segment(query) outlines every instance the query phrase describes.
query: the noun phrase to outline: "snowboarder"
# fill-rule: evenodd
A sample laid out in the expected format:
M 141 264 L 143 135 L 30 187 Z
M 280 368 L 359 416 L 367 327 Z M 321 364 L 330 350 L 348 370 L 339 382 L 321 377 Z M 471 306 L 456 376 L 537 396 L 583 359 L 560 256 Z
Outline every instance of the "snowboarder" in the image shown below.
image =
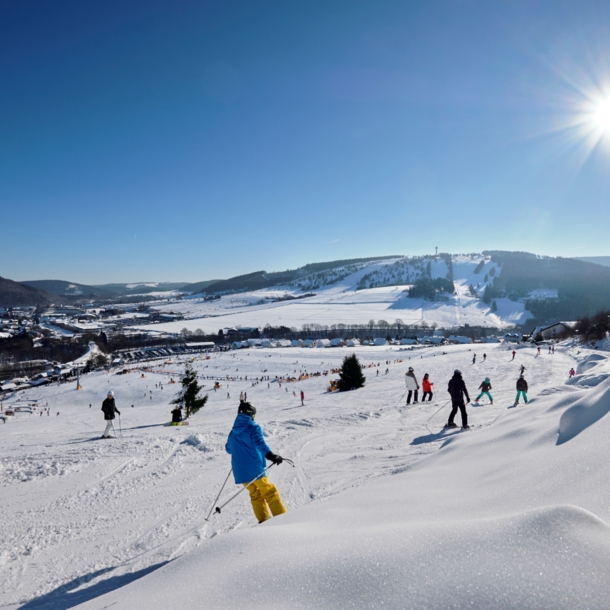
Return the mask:
M 453 422 L 459 408 L 462 420 L 462 429 L 469 429 L 465 404 L 468 403 L 470 402 L 468 391 L 462 378 L 462 374 L 460 370 L 456 369 L 453 376 L 449 382 L 448 387 L 448 392 L 450 393 L 452 405 L 452 410 L 445 428 L 457 428 L 456 424 Z M 466 403 L 464 400 L 464 395 L 466 399 Z
M 271 452 L 264 439 L 261 427 L 254 422 L 256 408 L 248 402 L 242 402 L 238 408 L 238 414 L 225 446 L 226 451 L 230 454 L 235 483 L 247 486 L 254 513 L 260 524 L 270 518 L 269 511 L 274 517 L 286 512 L 276 487 L 269 482 L 265 473 L 266 465 L 265 458 L 278 466 L 283 462 L 283 458 Z
M 113 391 L 108 391 L 107 398 L 103 401 L 101 410 L 104 412 L 104 418 L 107 423 L 106 428 L 101 438 L 111 438 L 110 431 L 113 430 L 113 421 L 115 418 L 115 413 L 121 414 L 116 407 Z
M 574 368 L 572 367 L 569 372 L 569 376 L 570 378 L 574 377 L 576 373 L 575 372 Z
M 172 416 L 172 420 L 171 425 L 174 426 L 181 426 L 183 418 L 182 417 L 182 411 L 180 406 L 176 405 L 174 409 L 171 412 Z
M 301 390 L 300 392 L 301 406 L 304 406 L 304 397 L 305 399 L 304 391 Z
M 491 404 L 493 405 L 493 398 L 490 393 L 490 391 L 492 388 L 489 377 L 486 377 L 479 387 L 481 391 L 475 402 L 479 403 L 478 402 L 481 397 L 486 394 L 489 399 Z
M 409 405 L 411 402 L 412 397 L 414 397 L 413 404 L 418 403 L 418 398 L 419 384 L 414 374 L 414 369 L 411 367 L 409 367 L 408 372 L 405 374 L 406 378 L 405 380 L 408 393 L 406 404 Z
M 425 372 L 422 382 L 423 395 L 422 396 L 422 402 L 425 402 L 427 396 L 429 396 L 429 402 L 433 399 L 432 387 L 434 384 L 429 381 L 429 374 Z
M 515 406 L 519 404 L 519 400 L 522 394 L 525 403 L 529 402 L 527 396 L 528 386 L 527 382 L 524 378 L 523 374 L 521 374 L 516 384 L 517 393 L 515 402 Z

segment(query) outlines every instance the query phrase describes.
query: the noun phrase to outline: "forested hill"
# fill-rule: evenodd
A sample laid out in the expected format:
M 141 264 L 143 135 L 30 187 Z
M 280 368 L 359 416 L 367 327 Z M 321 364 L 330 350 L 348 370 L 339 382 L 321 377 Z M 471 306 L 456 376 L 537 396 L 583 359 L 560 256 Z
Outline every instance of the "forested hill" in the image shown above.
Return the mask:
M 524 252 L 486 251 L 482 253 L 488 256 L 500 266 L 501 270 L 486 293 L 486 300 L 507 296 L 514 300 L 525 299 L 527 309 L 533 313 L 537 321 L 543 323 L 563 319 L 574 319 L 586 315 L 592 315 L 604 309 L 610 309 L 610 268 L 577 259 L 569 258 L 540 256 Z M 557 298 L 538 299 L 529 297 L 534 290 L 557 289 Z
M 0 277 L 0 306 L 4 308 L 22 306 L 47 306 L 54 302 L 60 301 L 60 299 L 45 291 L 4 278 Z

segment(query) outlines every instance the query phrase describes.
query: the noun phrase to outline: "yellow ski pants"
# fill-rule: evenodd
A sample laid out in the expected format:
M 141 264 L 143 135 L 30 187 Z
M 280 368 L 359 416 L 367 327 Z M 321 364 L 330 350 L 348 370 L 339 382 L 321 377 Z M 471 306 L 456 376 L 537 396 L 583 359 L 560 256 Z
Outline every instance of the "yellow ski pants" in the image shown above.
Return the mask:
M 248 489 L 253 510 L 256 517 L 260 523 L 269 519 L 269 509 L 274 517 L 287 512 L 280 498 L 277 488 L 267 480 L 266 476 L 255 481 L 249 485 L 243 484 Z

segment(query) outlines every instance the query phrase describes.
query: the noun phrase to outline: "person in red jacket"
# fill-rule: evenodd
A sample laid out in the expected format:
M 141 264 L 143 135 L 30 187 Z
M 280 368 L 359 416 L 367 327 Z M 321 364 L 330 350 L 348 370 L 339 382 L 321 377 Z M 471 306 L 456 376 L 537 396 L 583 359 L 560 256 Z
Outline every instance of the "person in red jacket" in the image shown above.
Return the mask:
M 425 402 L 427 396 L 429 396 L 429 401 L 431 401 L 433 397 L 432 388 L 434 384 L 429 381 L 429 374 L 425 372 L 422 382 L 422 387 L 423 391 L 422 402 Z

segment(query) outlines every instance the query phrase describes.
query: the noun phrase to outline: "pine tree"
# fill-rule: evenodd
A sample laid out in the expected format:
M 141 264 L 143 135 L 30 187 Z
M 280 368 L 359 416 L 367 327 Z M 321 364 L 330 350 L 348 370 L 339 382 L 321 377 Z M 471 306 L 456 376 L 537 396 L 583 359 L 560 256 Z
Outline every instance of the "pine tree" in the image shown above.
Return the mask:
M 197 375 L 193 368 L 187 363 L 182 381 L 182 388 L 177 397 L 171 403 L 179 406 L 185 409 L 185 419 L 188 419 L 191 415 L 195 413 L 205 405 L 209 396 L 200 397 L 198 393 L 202 390 L 197 381 Z
M 340 391 L 347 391 L 363 387 L 365 383 L 365 378 L 362 373 L 362 367 L 356 355 L 352 354 L 351 356 L 346 356 L 343 361 L 340 374 L 340 378 L 338 381 L 338 387 Z
M 492 302 L 491 309 L 494 312 L 496 312 L 498 308 L 496 301 L 495 300 Z

